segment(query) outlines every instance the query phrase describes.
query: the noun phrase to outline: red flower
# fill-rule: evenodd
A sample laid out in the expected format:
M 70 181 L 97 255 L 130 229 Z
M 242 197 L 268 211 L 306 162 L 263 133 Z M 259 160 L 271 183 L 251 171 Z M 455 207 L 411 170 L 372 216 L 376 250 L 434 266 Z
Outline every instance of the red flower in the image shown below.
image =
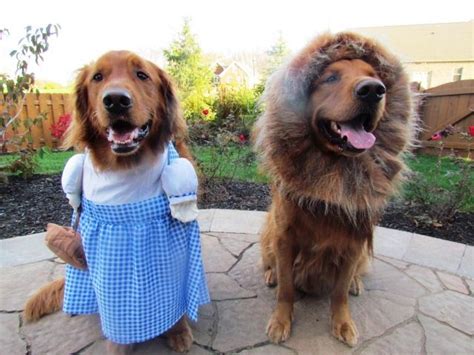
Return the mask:
M 239 140 L 242 144 L 243 143 L 246 141 L 246 138 L 244 134 L 240 134 L 239 136 Z
M 209 110 L 208 109 L 204 109 L 203 111 L 202 109 L 202 114 L 206 116 L 209 114 Z
M 469 126 L 469 132 L 470 136 L 474 136 L 474 126 Z
M 64 114 L 59 117 L 59 119 L 56 124 L 52 124 L 50 128 L 52 136 L 58 139 L 61 139 L 71 122 L 72 118 L 70 114 Z

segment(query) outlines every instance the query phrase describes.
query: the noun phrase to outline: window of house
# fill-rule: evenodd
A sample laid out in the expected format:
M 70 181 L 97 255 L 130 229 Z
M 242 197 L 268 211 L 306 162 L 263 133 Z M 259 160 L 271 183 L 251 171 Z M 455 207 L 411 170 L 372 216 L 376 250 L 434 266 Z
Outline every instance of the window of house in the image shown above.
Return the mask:
M 463 78 L 462 77 L 463 68 L 462 67 L 454 69 L 453 80 L 454 81 L 459 81 Z

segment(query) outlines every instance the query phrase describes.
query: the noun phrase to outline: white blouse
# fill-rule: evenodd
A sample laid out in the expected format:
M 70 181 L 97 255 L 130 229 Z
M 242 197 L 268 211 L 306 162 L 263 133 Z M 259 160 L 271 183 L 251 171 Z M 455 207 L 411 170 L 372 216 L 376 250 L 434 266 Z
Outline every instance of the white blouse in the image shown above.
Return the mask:
M 82 192 L 85 198 L 97 204 L 117 205 L 142 201 L 166 193 L 169 199 L 172 216 L 184 222 L 189 222 L 197 217 L 196 195 L 198 182 L 197 176 L 191 163 L 183 158 L 174 159 L 171 164 L 167 164 L 168 151 L 166 149 L 154 162 L 144 161 L 132 168 L 118 171 L 99 171 L 94 168 L 89 154 L 77 154 L 69 159 L 63 171 L 62 180 L 62 186 L 71 205 L 75 210 L 80 204 Z

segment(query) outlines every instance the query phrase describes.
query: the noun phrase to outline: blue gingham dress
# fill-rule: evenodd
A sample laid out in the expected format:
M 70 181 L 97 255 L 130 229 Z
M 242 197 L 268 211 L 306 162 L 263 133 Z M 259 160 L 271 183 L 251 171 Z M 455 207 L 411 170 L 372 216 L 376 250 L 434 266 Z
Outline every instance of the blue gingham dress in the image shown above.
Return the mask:
M 89 270 L 83 271 L 67 265 L 63 312 L 71 314 L 84 314 L 99 313 L 103 334 L 115 343 L 126 344 L 141 342 L 156 337 L 169 329 L 186 313 L 191 320 L 197 321 L 199 305 L 209 303 L 209 298 L 201 256 L 199 228 L 197 221 L 183 223 L 171 217 L 168 199 L 165 194 L 139 202 L 116 205 L 106 205 L 96 204 L 83 197 L 79 231 L 80 230 Z M 176 159 L 178 155 L 171 144 L 168 150 L 168 161 Z

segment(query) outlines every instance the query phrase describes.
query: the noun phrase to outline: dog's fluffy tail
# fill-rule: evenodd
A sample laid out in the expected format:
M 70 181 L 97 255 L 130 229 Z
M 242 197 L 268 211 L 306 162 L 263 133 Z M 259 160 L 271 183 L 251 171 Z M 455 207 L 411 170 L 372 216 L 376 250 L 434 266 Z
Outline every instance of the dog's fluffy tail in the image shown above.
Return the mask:
M 29 298 L 25 306 L 23 314 L 24 319 L 28 322 L 36 321 L 46 315 L 56 312 L 62 308 L 64 291 L 65 279 L 61 278 L 53 281 L 45 285 Z

